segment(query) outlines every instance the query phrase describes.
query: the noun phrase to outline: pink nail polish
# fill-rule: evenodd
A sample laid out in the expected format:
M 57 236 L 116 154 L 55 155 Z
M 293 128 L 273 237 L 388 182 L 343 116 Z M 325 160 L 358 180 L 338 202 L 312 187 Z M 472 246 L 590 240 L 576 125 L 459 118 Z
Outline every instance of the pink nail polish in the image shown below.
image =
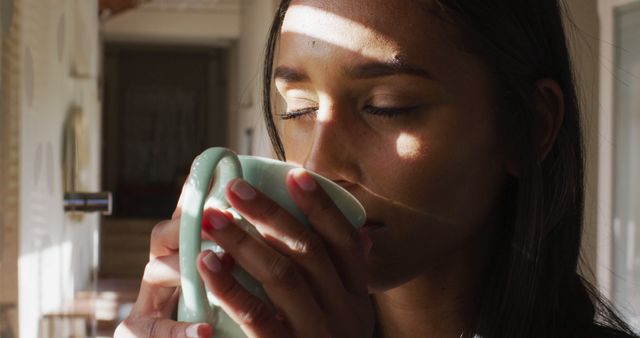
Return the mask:
M 199 328 L 200 324 L 193 324 L 186 328 L 185 334 L 187 338 L 198 338 L 200 337 L 198 333 Z
M 208 213 L 207 214 L 208 219 L 211 225 L 213 230 L 219 230 L 224 228 L 228 226 L 230 222 L 228 218 L 222 212 L 218 210 L 215 210 Z
M 203 215 L 201 223 L 202 230 L 206 232 L 209 232 L 213 230 L 214 229 L 213 226 L 208 217 L 208 215 Z
M 198 324 L 193 324 L 187 327 L 185 331 L 185 334 L 187 338 L 200 338 L 204 337 L 208 338 L 212 336 L 213 333 L 211 328 L 209 324 L 196 323 Z
M 217 255 L 212 251 L 208 251 L 205 255 L 203 259 L 203 262 L 209 271 L 213 272 L 219 272 L 221 269 L 221 263 L 217 257 Z
M 257 193 L 249 184 L 242 180 L 238 179 L 233 182 L 231 187 L 231 191 L 237 196 L 241 199 L 247 201 L 254 199 L 257 195 Z
M 315 191 L 317 187 L 317 183 L 313 178 L 306 170 L 301 168 L 296 168 L 298 169 L 294 169 L 292 174 L 293 178 L 297 184 L 303 191 L 307 192 L 311 192 Z

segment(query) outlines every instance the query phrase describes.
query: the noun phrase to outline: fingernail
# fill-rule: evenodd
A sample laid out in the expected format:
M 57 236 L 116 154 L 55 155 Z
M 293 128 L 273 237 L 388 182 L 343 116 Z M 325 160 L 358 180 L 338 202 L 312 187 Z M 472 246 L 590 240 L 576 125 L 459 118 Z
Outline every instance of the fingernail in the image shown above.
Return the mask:
M 293 178 L 299 187 L 304 191 L 308 192 L 312 192 L 317 188 L 317 184 L 313 178 L 306 170 L 301 168 L 296 168 L 298 169 L 294 169 L 292 174 Z
M 202 217 L 201 226 L 203 231 L 204 230 L 205 232 L 209 232 L 214 229 L 212 224 L 207 215 L 206 215 Z
M 207 330 L 208 325 L 204 324 L 193 324 L 189 326 L 188 326 L 186 330 L 185 331 L 186 336 L 189 338 L 196 338 L 207 337 L 205 332 L 201 332 L 204 331 L 209 331 L 211 330 Z M 199 334 L 202 333 L 204 334 Z
M 247 183 L 244 181 L 239 179 L 235 180 L 231 187 L 231 191 L 237 196 L 241 199 L 247 201 L 254 199 L 257 195 L 256 191 Z
M 203 262 L 209 271 L 213 272 L 219 272 L 221 269 L 221 264 L 216 254 L 212 251 L 208 251 L 205 255 L 203 259 Z
M 210 226 L 210 228 L 206 227 L 203 222 L 203 230 L 208 231 L 214 230 L 219 230 L 224 228 L 228 226 L 230 221 L 221 211 L 217 210 L 211 210 L 206 213 L 206 218 L 208 222 L 207 226 Z

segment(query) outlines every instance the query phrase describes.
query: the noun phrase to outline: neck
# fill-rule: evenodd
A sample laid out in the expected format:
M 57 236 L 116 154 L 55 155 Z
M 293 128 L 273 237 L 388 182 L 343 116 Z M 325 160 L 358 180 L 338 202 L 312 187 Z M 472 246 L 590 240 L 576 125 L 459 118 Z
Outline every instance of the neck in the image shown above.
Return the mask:
M 381 336 L 386 338 L 401 337 L 446 337 L 457 338 L 462 337 L 464 332 L 469 332 L 473 325 L 474 320 L 473 301 L 472 297 L 462 296 L 454 296 L 446 286 L 442 286 L 440 295 L 433 288 L 425 292 L 422 280 L 414 280 L 408 284 L 375 296 L 375 302 Z
M 380 336 L 385 338 L 408 337 L 424 337 L 465 338 L 472 337 L 477 317 L 475 301 L 477 285 L 486 263 L 488 254 L 488 242 L 478 241 L 479 243 L 461 250 L 449 257 L 445 263 L 397 287 L 374 295 Z

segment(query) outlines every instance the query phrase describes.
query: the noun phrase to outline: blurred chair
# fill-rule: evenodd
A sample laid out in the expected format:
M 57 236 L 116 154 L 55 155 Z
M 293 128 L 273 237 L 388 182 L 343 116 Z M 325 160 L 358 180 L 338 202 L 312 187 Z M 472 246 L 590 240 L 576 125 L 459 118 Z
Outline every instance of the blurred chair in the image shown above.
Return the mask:
M 14 322 L 13 317 L 15 314 L 15 308 L 16 308 L 15 304 L 5 303 L 0 303 L 0 338 L 11 338 L 15 337 L 14 331 L 15 333 L 16 331 L 13 325 Z

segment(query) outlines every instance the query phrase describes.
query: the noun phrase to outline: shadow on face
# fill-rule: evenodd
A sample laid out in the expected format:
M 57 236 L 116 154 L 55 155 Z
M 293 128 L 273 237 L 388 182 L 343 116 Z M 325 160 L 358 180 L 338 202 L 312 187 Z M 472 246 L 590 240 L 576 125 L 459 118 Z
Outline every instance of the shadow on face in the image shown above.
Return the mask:
M 302 165 L 342 184 L 364 203 L 370 218 L 387 225 L 383 240 L 375 244 L 376 250 L 392 262 L 408 257 L 431 257 L 431 264 L 467 243 L 469 238 L 481 236 L 483 227 L 493 218 L 499 193 L 505 177 L 503 142 L 499 135 L 486 68 L 475 56 L 461 50 L 452 39 L 449 30 L 420 3 L 411 1 L 394 2 L 370 1 L 364 7 L 361 1 L 320 2 L 316 1 L 293 1 L 283 23 L 274 68 L 276 89 L 284 104 L 274 115 L 289 160 Z

